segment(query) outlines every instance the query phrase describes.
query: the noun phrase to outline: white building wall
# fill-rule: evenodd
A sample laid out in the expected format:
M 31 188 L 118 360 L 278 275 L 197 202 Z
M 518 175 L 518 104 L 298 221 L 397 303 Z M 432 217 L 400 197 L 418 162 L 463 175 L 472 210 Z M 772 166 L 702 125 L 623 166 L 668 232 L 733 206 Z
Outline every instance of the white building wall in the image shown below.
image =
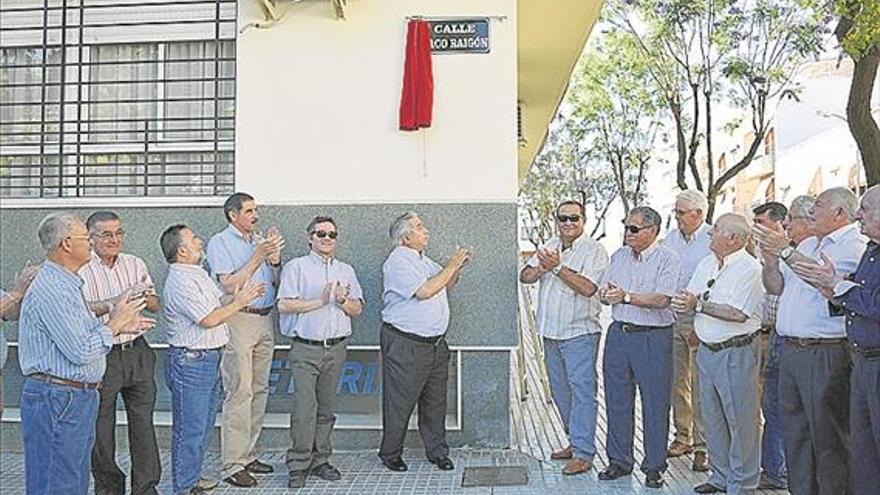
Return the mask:
M 293 4 L 283 21 L 268 29 L 245 28 L 237 43 L 237 97 L 236 186 L 272 204 L 387 202 L 514 202 L 517 194 L 516 87 L 516 0 L 423 0 L 402 2 L 398 0 L 357 0 L 348 2 L 347 21 L 335 20 L 328 2 L 308 1 Z M 503 16 L 490 20 L 490 54 L 433 55 L 434 90 L 434 126 L 418 132 L 402 132 L 397 129 L 404 60 L 407 16 Z M 259 17 L 252 2 L 241 1 L 239 28 Z

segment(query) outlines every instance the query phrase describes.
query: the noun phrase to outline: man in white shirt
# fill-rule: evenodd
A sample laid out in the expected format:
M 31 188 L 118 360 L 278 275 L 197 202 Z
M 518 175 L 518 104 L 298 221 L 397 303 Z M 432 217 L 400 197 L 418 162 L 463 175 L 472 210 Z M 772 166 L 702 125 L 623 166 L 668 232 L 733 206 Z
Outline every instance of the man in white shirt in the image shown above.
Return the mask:
M 854 272 L 867 243 L 853 223 L 858 206 L 858 198 L 846 188 L 832 188 L 819 195 L 811 211 L 814 222 L 815 236 L 805 239 L 794 249 L 786 235 L 758 225 L 753 228 L 764 260 L 763 281 L 768 293 L 780 295 L 776 328 L 779 336 L 785 341 L 780 358 L 779 398 L 787 463 L 789 471 L 788 487 L 793 494 L 846 494 L 849 487 L 849 478 L 847 450 L 850 358 L 847 346 L 844 311 L 828 302 L 817 289 L 798 276 L 790 267 L 794 264 L 818 264 L 823 255 L 833 262 L 838 273 L 847 274 Z
M 313 219 L 307 228 L 310 251 L 307 255 L 292 259 L 283 267 L 278 295 L 278 310 L 281 316 L 281 332 L 293 340 L 289 360 L 295 387 L 294 407 L 290 419 L 291 445 L 287 452 L 287 465 L 289 472 L 288 488 L 302 488 L 310 474 L 328 481 L 336 481 L 342 478 L 339 470 L 328 462 L 332 452 L 331 435 L 336 418 L 334 405 L 340 372 L 347 354 L 346 340 L 352 333 L 351 318 L 361 314 L 363 307 L 362 290 L 352 267 L 336 258 L 338 230 L 333 218 L 320 216 Z
M 756 488 L 759 482 L 760 466 L 760 442 L 758 384 L 758 347 L 756 339 L 761 325 L 761 312 L 764 296 L 760 263 L 745 250 L 750 234 L 749 224 L 742 215 L 726 214 L 720 217 L 710 231 L 712 254 L 699 263 L 686 289 L 673 299 L 673 307 L 679 314 L 695 314 L 694 323 L 700 346 L 697 352 L 697 366 L 699 374 L 701 413 L 705 424 L 711 426 L 706 432 L 712 474 L 708 481 L 695 487 L 695 493 L 720 493 L 739 494 Z
M 570 459 L 562 471 L 566 475 L 581 474 L 591 469 L 595 452 L 595 435 L 598 404 L 596 361 L 601 330 L 599 319 L 601 307 L 596 290 L 609 261 L 608 254 L 602 245 L 584 234 L 585 210 L 582 204 L 576 201 L 565 201 L 558 206 L 556 212 L 557 237 L 550 239 L 527 263 L 520 273 L 520 282 L 528 284 L 540 281 L 537 314 L 538 333 L 543 337 L 545 365 L 547 369 L 552 395 L 569 438 L 570 446 L 550 456 L 554 459 Z

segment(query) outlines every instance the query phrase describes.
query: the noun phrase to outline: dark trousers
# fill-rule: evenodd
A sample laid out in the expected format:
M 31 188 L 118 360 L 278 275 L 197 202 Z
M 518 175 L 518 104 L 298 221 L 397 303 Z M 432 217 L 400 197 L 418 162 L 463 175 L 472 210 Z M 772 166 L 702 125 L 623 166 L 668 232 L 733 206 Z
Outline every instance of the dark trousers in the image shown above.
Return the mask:
M 857 495 L 875 494 L 880 488 L 880 357 L 866 359 L 856 354 L 853 359 L 853 366 L 851 381 L 850 426 L 851 424 L 850 441 L 852 460 L 852 471 L 853 493 Z
M 671 326 L 640 332 L 623 332 L 620 322 L 613 322 L 609 328 L 606 338 L 603 366 L 608 424 L 606 447 L 609 461 L 628 471 L 633 469 L 634 406 L 636 386 L 641 394 L 644 437 L 644 448 L 645 456 L 641 464 L 642 472 L 666 470 L 667 443 L 673 372 L 673 331 Z
M 106 358 L 107 365 L 100 393 L 95 442 L 92 452 L 92 473 L 94 477 L 96 493 L 126 494 L 126 476 L 116 463 L 116 410 L 117 396 L 121 394 L 128 417 L 128 435 L 131 458 L 131 491 L 132 495 L 157 494 L 156 487 L 160 480 L 161 468 L 159 453 L 153 425 L 153 413 L 156 400 L 156 387 L 154 375 L 156 356 L 144 338 L 140 337 L 134 341 L 132 347 L 124 350 L 116 345 Z
M 435 344 L 419 342 L 398 334 L 383 325 L 380 337 L 382 358 L 383 398 L 383 431 L 379 455 L 384 460 L 390 460 L 401 456 L 408 424 L 414 408 L 418 403 L 418 426 L 428 459 L 435 460 L 448 456 L 449 449 L 445 436 L 445 421 L 447 405 L 447 387 L 450 353 L 444 338 Z
M 788 468 L 788 485 L 791 493 L 797 495 L 843 495 L 849 493 L 848 448 L 850 355 L 845 343 L 797 347 L 785 342 L 780 357 L 779 399 L 786 457 Z

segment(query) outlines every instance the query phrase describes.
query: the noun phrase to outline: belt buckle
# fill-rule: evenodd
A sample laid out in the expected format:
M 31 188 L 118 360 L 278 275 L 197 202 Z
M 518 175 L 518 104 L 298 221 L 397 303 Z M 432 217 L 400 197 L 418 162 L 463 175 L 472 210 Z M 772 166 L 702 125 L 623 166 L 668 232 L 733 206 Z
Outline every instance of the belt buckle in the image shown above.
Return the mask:
M 134 339 L 130 341 L 124 342 L 120 344 L 120 350 L 125 351 L 129 350 L 134 347 Z
M 329 339 L 324 339 L 322 342 L 323 348 L 325 349 L 329 349 L 331 346 L 329 342 Z

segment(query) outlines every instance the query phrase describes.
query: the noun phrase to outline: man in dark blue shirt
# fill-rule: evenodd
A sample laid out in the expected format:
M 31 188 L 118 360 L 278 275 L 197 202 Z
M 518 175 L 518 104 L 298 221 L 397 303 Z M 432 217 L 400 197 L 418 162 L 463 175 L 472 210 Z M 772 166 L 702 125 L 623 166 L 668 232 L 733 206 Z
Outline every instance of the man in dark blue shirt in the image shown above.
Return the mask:
M 855 272 L 844 279 L 837 274 L 833 264 L 823 257 L 825 263 L 820 266 L 797 265 L 793 269 L 815 286 L 836 306 L 845 310 L 847 335 L 852 350 L 853 366 L 851 375 L 850 418 L 850 447 L 852 452 L 851 475 L 855 495 L 875 493 L 880 483 L 880 417 L 880 186 L 875 185 L 865 193 L 855 217 L 860 223 L 861 231 L 870 241 Z

